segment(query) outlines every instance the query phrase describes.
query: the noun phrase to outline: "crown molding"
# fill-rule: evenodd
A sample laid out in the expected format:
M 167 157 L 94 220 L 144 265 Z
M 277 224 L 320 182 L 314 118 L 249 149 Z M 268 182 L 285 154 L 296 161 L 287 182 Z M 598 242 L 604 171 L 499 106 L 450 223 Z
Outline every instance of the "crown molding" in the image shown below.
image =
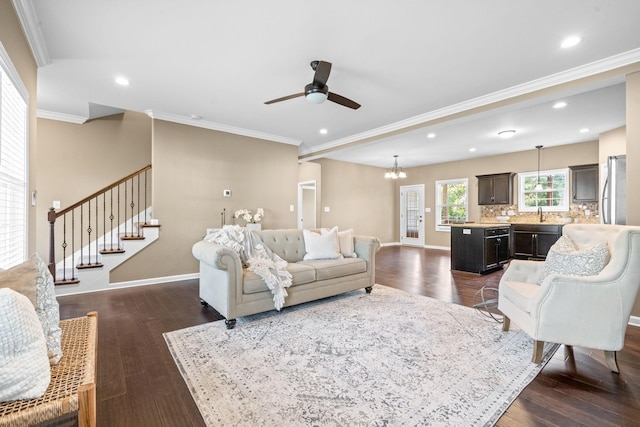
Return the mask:
M 397 131 L 488 105 L 556 86 L 592 76 L 636 63 L 640 61 L 640 48 L 629 51 L 545 77 L 479 97 L 432 111 L 390 124 L 316 146 L 300 152 L 298 156 L 304 156 L 306 161 L 322 157 L 322 153 L 311 157 L 315 153 L 319 153 L 330 150 L 352 143 Z
M 298 146 L 303 142 L 299 140 L 272 134 L 231 126 L 205 120 L 196 120 L 189 117 L 174 114 L 159 112 L 155 112 L 148 110 L 144 112 L 151 118 L 197 127 L 234 134 L 265 140 Z
M 49 65 L 51 61 L 45 41 L 43 37 L 35 9 L 31 0 L 12 0 L 13 4 L 24 31 L 38 67 Z
M 81 124 L 85 123 L 88 119 L 88 117 L 74 115 L 38 109 L 37 112 L 37 117 L 40 118 L 48 119 L 66 122 L 77 124 Z

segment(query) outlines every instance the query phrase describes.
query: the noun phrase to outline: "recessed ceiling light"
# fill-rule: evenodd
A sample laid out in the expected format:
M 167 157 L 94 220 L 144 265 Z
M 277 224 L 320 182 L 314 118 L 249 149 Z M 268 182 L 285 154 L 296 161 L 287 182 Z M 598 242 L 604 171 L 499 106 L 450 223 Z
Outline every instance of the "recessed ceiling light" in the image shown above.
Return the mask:
M 578 132 L 582 133 L 586 133 L 590 131 L 590 129 L 588 128 L 583 128 Z
M 581 38 L 578 36 L 570 36 L 568 37 L 562 41 L 561 46 L 563 48 L 569 48 L 575 46 L 581 42 Z
M 432 132 L 427 134 L 427 138 L 435 138 L 436 134 Z
M 567 102 L 561 101 L 557 102 L 553 105 L 554 110 L 555 109 L 559 109 L 563 108 L 567 106 Z
M 115 78 L 115 82 L 119 85 L 124 86 L 128 86 L 130 83 L 128 79 L 126 77 L 122 76 L 118 76 Z
M 470 148 L 469 151 L 471 152 L 475 152 L 476 150 L 476 148 Z
M 504 130 L 499 132 L 498 133 L 498 134 L 500 137 L 505 139 L 510 138 L 515 135 L 516 131 L 514 130 Z
M 320 129 L 319 133 L 323 135 L 327 134 L 328 132 L 328 130 L 324 128 Z

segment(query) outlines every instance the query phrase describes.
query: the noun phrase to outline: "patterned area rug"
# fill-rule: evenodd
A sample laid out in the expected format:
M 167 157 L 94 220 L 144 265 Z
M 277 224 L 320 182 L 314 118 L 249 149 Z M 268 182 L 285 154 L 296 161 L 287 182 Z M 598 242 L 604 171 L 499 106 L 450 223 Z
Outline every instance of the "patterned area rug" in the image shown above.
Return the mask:
M 207 426 L 474 426 L 493 425 L 518 395 L 534 378 L 557 349 L 558 345 L 546 345 L 543 365 L 531 364 L 532 340 L 512 323 L 510 332 L 502 332 L 501 325 L 469 308 L 377 285 L 371 294 L 358 291 L 308 304 L 240 319 L 235 329 L 227 330 L 223 320 L 164 334 L 165 339 Z

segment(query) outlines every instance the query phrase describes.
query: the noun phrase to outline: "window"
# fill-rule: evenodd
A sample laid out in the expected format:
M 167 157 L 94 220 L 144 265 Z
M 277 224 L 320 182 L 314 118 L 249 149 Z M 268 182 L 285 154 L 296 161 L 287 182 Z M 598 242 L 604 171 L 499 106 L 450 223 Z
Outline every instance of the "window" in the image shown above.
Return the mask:
M 569 169 L 559 169 L 553 170 L 540 171 L 539 176 L 542 189 L 535 189 L 538 182 L 538 172 L 530 172 L 518 174 L 519 188 L 519 211 L 524 212 L 536 212 L 540 206 L 546 212 L 569 211 L 569 192 L 568 183 Z
M 10 62 L 8 55 L 0 43 L 0 268 L 7 268 L 18 264 L 26 259 L 27 243 L 27 132 L 28 119 L 27 92 L 19 78 L 17 72 Z
M 436 231 L 450 231 L 450 226 L 447 224 L 457 223 L 467 221 L 468 217 L 468 179 L 463 179 L 441 180 L 436 182 Z

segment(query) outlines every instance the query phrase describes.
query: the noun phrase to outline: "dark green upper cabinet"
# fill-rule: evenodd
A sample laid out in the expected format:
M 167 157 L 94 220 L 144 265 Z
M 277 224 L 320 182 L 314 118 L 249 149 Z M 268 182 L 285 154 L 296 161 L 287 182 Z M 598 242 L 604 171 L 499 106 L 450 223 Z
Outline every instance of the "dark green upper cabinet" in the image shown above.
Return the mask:
M 512 185 L 514 173 L 508 172 L 510 173 L 505 173 L 485 175 L 481 175 L 477 176 L 478 182 L 478 205 L 491 205 L 512 204 L 513 183 Z
M 599 169 L 598 164 L 588 164 L 584 165 L 570 166 L 571 174 L 572 186 L 571 203 L 597 202 L 599 199 Z

